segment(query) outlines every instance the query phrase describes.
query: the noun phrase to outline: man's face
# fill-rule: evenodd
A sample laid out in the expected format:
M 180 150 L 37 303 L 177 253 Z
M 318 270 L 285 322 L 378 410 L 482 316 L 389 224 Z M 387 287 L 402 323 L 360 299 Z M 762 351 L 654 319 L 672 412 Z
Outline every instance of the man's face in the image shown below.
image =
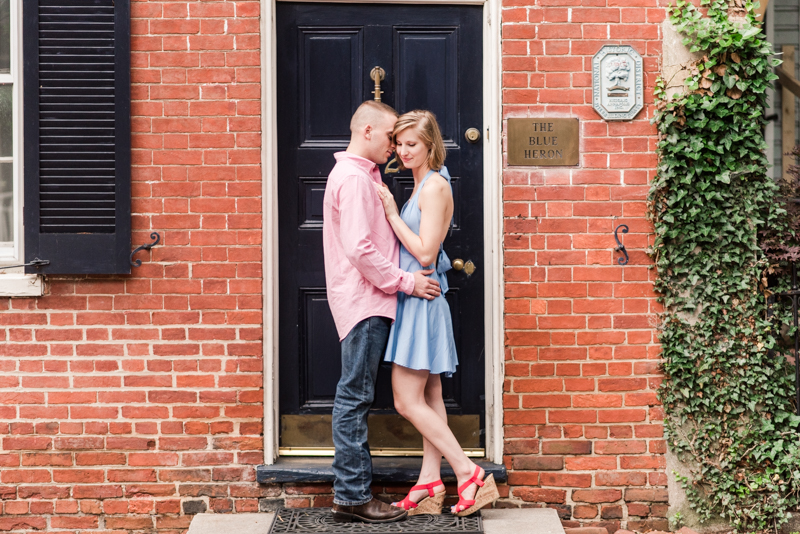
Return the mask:
M 378 164 L 385 164 L 391 156 L 395 148 L 391 138 L 392 132 L 397 119 L 394 115 L 384 114 L 381 119 L 372 129 L 370 133 L 371 137 L 369 141 L 371 156 L 371 160 Z

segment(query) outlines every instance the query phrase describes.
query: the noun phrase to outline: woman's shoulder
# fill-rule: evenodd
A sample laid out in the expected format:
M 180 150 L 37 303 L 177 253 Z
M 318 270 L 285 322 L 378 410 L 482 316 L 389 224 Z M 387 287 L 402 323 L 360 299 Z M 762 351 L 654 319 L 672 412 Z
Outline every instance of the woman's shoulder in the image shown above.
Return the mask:
M 424 205 L 429 206 L 440 206 L 445 210 L 447 206 L 452 204 L 452 193 L 450 185 L 448 181 L 438 173 L 434 173 L 428 179 L 422 188 L 419 194 L 419 200 L 420 210 Z
M 437 172 L 433 172 L 428 179 L 422 189 L 422 194 L 427 192 L 426 196 L 447 193 L 449 194 L 450 190 L 450 184 L 447 179 Z

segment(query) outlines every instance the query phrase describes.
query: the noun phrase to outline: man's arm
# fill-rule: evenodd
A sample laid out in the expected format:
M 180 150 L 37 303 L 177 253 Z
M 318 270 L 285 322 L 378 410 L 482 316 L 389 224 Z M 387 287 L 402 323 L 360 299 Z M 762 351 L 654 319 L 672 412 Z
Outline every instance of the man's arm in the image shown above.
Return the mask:
M 345 255 L 353 266 L 371 283 L 386 293 L 391 294 L 401 291 L 407 294 L 412 294 L 415 283 L 413 274 L 400 269 L 378 251 L 371 239 L 371 223 L 374 207 L 373 203 L 375 192 L 373 186 L 361 177 L 349 176 L 344 181 L 339 191 L 340 236 Z

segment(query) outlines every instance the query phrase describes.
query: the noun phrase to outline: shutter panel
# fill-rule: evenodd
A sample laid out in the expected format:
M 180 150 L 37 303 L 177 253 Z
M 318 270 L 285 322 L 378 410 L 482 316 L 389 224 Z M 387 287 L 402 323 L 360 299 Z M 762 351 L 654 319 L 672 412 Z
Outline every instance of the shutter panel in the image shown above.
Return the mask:
M 25 271 L 49 274 L 117 274 L 130 272 L 131 231 L 130 184 L 130 0 L 23 0 L 24 190 L 25 262 L 38 258 L 51 261 L 46 267 L 28 267 Z

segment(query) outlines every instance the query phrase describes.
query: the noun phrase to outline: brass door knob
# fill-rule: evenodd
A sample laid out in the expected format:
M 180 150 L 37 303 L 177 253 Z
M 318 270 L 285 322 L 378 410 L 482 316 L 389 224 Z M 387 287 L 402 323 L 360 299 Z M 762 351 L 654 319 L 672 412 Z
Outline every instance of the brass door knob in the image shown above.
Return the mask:
M 465 137 L 467 141 L 473 144 L 478 142 L 480 138 L 480 131 L 475 128 L 468 128 L 465 133 Z
M 457 258 L 452 261 L 452 267 L 457 271 L 463 271 L 469 276 L 475 272 L 476 268 L 475 264 L 470 260 L 464 262 L 461 258 Z

